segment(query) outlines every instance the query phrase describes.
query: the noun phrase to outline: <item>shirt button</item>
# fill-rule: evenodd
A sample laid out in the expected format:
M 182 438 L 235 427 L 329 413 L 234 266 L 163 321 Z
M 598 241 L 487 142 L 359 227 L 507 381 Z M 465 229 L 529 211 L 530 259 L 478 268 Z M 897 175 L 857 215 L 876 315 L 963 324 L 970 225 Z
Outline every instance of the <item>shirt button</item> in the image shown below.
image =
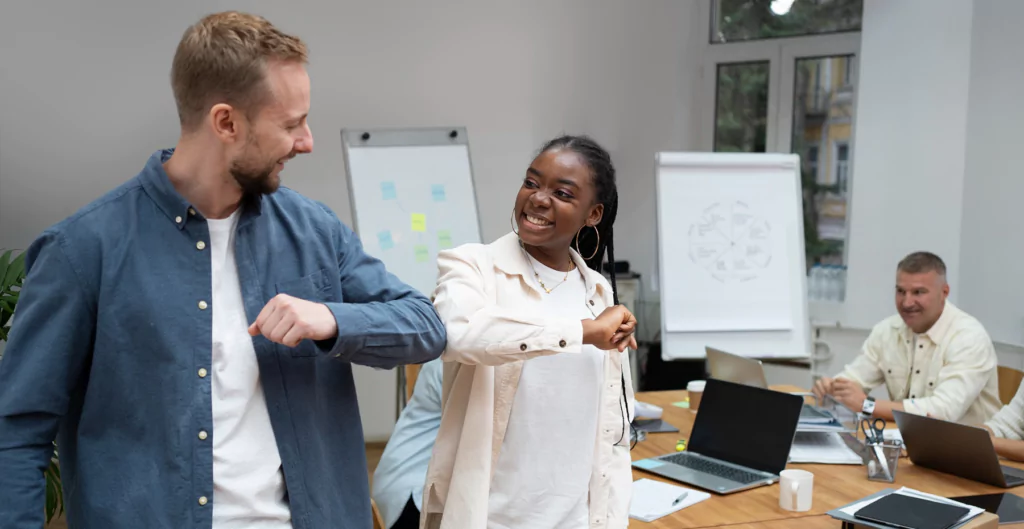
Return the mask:
M 595 305 L 595 304 L 594 300 L 590 300 L 589 302 L 591 306 Z
M 193 217 L 196 213 L 195 209 L 190 207 L 188 210 L 189 215 L 193 215 Z
M 207 309 L 208 305 L 206 302 L 201 300 L 201 301 L 198 302 L 198 306 L 200 310 L 204 310 Z
M 207 375 L 207 370 L 204 368 L 200 368 L 198 371 L 198 376 L 201 378 L 205 378 Z
M 208 436 L 207 432 L 203 430 L 200 430 L 198 434 L 198 438 L 201 440 L 206 440 Z
M 916 398 L 916 395 L 911 395 L 912 400 L 914 398 Z
M 180 216 L 176 216 L 175 218 L 175 222 L 179 224 L 182 222 L 182 217 Z
M 196 246 L 198 250 L 202 250 L 205 249 L 206 245 L 204 241 L 198 241 L 196 244 Z
M 566 341 L 564 340 L 560 340 L 559 345 L 559 346 L 563 348 L 566 347 Z
M 889 369 L 888 372 L 890 375 L 892 373 L 891 369 Z
M 520 347 L 521 351 L 525 351 L 527 350 L 527 346 L 524 342 L 524 344 L 521 344 Z
M 923 344 L 919 344 L 919 348 L 923 348 Z
M 206 496 L 200 496 L 198 499 L 198 503 L 202 506 L 207 504 L 208 501 Z
M 920 374 L 920 370 L 916 370 L 915 374 Z

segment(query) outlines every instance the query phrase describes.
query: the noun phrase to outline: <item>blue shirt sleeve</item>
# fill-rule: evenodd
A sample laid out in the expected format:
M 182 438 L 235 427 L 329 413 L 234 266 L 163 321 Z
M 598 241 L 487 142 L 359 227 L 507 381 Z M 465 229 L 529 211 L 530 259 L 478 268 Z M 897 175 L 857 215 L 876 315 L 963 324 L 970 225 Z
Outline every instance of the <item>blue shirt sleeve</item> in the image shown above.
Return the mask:
M 388 272 L 381 261 L 365 252 L 359 238 L 326 207 L 322 206 L 337 224 L 338 264 L 344 302 L 326 304 L 337 320 L 338 336 L 334 339 L 317 342 L 321 350 L 330 355 L 346 361 L 371 367 L 389 369 L 399 365 L 422 363 L 439 357 L 446 344 L 445 328 L 429 299 Z
M 83 368 L 89 357 L 95 329 L 95 312 L 83 282 L 68 257 L 61 234 L 47 231 L 26 252 L 26 276 L 12 322 L 12 328 L 0 366 L 0 519 L 4 528 L 19 529 L 37 529 L 43 526 L 45 494 L 44 473 L 54 452 L 53 444 L 61 417 L 67 412 L 71 393 L 79 381 Z

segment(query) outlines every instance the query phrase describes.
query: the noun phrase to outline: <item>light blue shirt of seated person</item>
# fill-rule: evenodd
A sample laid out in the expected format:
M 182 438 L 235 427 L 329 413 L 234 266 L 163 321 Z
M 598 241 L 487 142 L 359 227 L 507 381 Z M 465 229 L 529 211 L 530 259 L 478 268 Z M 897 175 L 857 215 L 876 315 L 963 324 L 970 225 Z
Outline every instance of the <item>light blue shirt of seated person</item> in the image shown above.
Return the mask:
M 420 371 L 409 403 L 402 411 L 374 474 L 372 484 L 372 495 L 381 513 L 386 527 L 390 528 L 400 517 L 408 500 L 412 498 L 418 510 L 422 511 L 422 497 L 427 470 L 441 420 L 443 365 L 439 358 L 424 364 Z

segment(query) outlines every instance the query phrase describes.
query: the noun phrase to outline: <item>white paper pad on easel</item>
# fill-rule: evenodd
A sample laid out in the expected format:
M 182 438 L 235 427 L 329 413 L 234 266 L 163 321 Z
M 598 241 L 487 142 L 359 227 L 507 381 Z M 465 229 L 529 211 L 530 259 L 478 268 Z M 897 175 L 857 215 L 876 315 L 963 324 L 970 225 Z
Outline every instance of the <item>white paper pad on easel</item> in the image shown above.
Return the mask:
M 709 498 L 709 493 L 677 486 L 645 478 L 633 482 L 632 496 L 628 517 L 646 522 L 650 522 Z M 672 503 L 684 493 L 688 494 L 682 501 L 675 505 Z

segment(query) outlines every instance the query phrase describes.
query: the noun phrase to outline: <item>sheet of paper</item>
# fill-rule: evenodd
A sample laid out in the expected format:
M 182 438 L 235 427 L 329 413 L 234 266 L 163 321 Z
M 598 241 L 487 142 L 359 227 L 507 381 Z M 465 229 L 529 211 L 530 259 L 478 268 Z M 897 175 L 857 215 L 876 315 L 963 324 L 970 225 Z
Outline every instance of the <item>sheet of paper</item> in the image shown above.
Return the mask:
M 858 465 L 863 463 L 862 457 L 848 446 L 843 440 L 840 434 L 827 432 L 797 432 L 789 456 L 790 462 L 795 463 L 847 464 Z
M 710 498 L 709 493 L 670 484 L 645 478 L 633 482 L 633 491 L 629 511 L 629 517 L 647 522 L 652 521 Z M 674 501 L 685 493 L 686 497 L 677 504 L 673 505 Z

